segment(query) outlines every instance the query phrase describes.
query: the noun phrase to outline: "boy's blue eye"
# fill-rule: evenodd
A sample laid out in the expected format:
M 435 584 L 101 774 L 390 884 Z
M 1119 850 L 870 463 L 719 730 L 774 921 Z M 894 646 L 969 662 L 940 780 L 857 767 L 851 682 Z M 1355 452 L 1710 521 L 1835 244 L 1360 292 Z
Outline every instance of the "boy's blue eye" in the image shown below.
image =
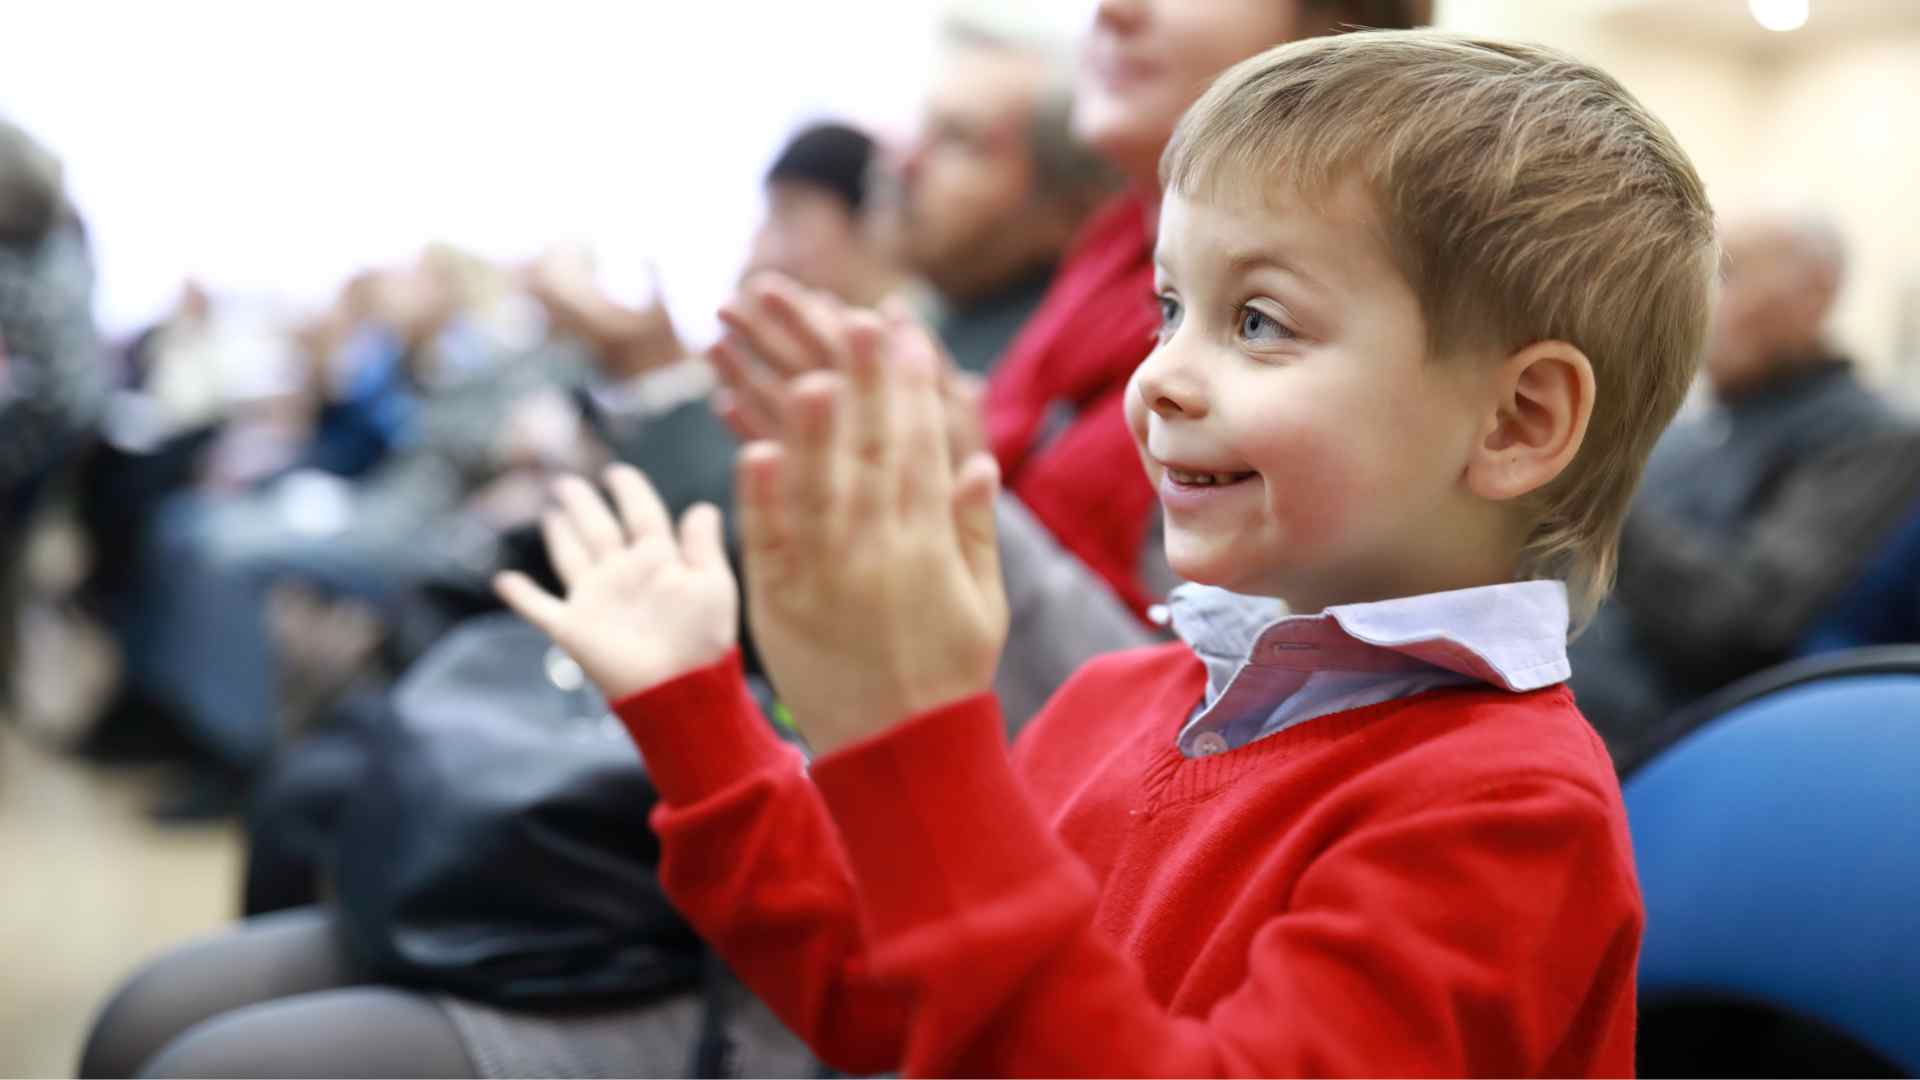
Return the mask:
M 1178 326 L 1181 315 L 1181 307 L 1178 300 L 1166 294 L 1161 294 L 1156 297 L 1160 316 L 1160 322 L 1157 337 L 1164 342 Z
M 1243 306 L 1240 311 L 1238 330 L 1243 339 L 1252 341 L 1267 340 L 1284 340 L 1295 336 L 1292 331 L 1271 316 L 1253 307 Z

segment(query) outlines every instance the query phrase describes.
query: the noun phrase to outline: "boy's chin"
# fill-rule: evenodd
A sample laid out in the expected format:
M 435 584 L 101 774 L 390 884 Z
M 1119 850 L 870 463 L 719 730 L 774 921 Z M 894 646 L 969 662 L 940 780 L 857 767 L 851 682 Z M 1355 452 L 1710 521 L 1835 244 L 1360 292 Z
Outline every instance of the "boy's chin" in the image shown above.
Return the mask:
M 1219 553 L 1185 552 L 1170 549 L 1168 553 L 1170 569 L 1183 581 L 1210 586 L 1245 595 L 1279 597 L 1283 595 L 1271 581 L 1263 580 L 1259 575 L 1247 573 L 1244 567 L 1232 565 L 1232 561 L 1221 557 Z

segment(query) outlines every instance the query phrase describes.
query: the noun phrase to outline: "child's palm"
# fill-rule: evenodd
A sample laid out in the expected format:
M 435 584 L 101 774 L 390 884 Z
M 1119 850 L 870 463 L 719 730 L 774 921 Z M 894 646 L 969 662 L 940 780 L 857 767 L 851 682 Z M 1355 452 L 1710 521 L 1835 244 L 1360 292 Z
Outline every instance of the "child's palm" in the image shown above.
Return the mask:
M 678 538 L 659 501 L 636 470 L 620 465 L 608 472 L 618 516 L 581 480 L 564 481 L 559 491 L 564 509 L 549 514 L 544 523 L 549 552 L 567 591 L 564 600 L 544 591 L 520 574 L 504 574 L 497 584 L 504 601 L 550 635 L 613 700 L 647 689 L 719 660 L 734 647 L 738 605 L 737 589 L 725 558 L 719 513 L 710 506 L 695 507 L 683 518 Z
M 781 444 L 756 444 L 743 455 L 740 483 L 751 614 L 759 651 L 802 732 L 819 752 L 829 752 L 911 715 L 988 689 L 1008 625 L 992 522 L 996 474 L 991 457 L 976 452 L 959 470 L 951 467 L 936 356 L 925 341 L 871 318 L 857 316 L 846 325 L 844 372 L 811 374 L 797 383 L 783 412 L 786 422 Z

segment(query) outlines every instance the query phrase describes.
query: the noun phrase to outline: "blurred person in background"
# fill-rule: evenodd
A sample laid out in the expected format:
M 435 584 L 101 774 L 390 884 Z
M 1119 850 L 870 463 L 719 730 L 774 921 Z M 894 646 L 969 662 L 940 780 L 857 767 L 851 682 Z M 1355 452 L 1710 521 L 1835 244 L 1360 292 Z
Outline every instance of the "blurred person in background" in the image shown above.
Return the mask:
M 199 752 L 177 789 L 154 808 L 162 820 L 195 820 L 230 813 L 279 745 L 282 725 L 282 637 L 300 640 L 298 616 L 286 635 L 275 634 L 270 599 L 288 584 L 370 605 L 373 614 L 420 581 L 487 570 L 498 525 L 468 513 L 467 501 L 509 465 L 501 435 L 515 401 L 557 382 L 578 382 L 585 363 L 576 351 L 520 339 L 495 308 L 506 291 L 491 268 L 451 249 L 432 248 L 410 269 L 375 276 L 360 323 L 344 331 L 317 381 L 328 386 L 314 442 L 296 465 L 248 488 L 258 474 L 248 469 L 237 483 L 223 483 L 217 453 L 203 482 L 160 505 L 136 556 L 133 588 L 115 604 L 115 624 L 134 696 L 175 714 Z M 326 436 L 343 432 L 353 437 L 329 444 Z
M 931 287 L 937 307 L 934 329 L 960 369 L 981 375 L 987 372 L 1039 304 L 1070 241 L 1089 214 L 1114 193 L 1118 180 L 1102 159 L 1074 137 L 1071 124 L 1072 96 L 1070 74 L 1046 44 L 998 29 L 985 21 L 955 18 L 945 27 L 943 61 L 937 67 L 918 133 L 898 163 L 898 243 L 907 269 Z
M 84 439 L 102 412 L 108 382 L 91 313 L 93 268 L 85 230 L 67 196 L 60 161 L 25 131 L 0 117 L 0 358 L 0 485 L 0 512 L 16 523 L 54 470 Z
M 510 419 L 509 434 L 523 457 L 542 444 L 594 435 L 615 456 L 664 476 L 662 496 L 674 508 L 703 500 L 730 504 L 733 439 L 706 406 L 716 382 L 705 358 L 686 347 L 671 317 L 655 267 L 645 300 L 631 306 L 614 299 L 601 286 L 589 251 L 556 247 L 529 266 L 520 277 L 528 295 L 542 307 L 552 336 L 577 343 L 594 360 L 595 374 L 583 391 L 563 403 L 550 394 L 524 402 Z M 872 191 L 880 166 L 878 146 L 869 135 L 844 123 L 818 123 L 801 128 L 781 147 L 764 177 L 764 212 L 751 240 L 741 277 L 772 270 L 853 303 L 876 304 L 899 294 L 908 283 Z M 539 510 L 545 489 L 505 484 L 488 492 L 489 504 Z
M 1788 658 L 1817 618 L 1920 502 L 1920 449 L 1913 420 L 1859 380 L 1853 364 L 1833 347 L 1826 332 L 1848 270 L 1845 245 L 1835 223 L 1817 212 L 1770 212 L 1732 220 L 1723 228 L 1724 281 L 1702 370 L 1711 398 L 1706 408 L 1675 423 L 1658 444 L 1624 529 L 1615 593 L 1571 651 L 1572 683 L 1581 707 L 1623 762 L 1634 758 L 1639 740 L 1676 709 L 1733 680 Z
M 93 268 L 84 229 L 66 194 L 60 161 L 23 129 L 0 117 L 0 704 L 10 699 L 24 549 L 31 520 L 57 476 L 88 441 L 103 410 L 109 385 L 92 315 Z
M 592 362 L 586 378 L 578 385 L 549 384 L 516 400 L 499 433 L 504 471 L 469 497 L 466 510 L 505 536 L 503 557 L 539 560 L 537 539 L 524 526 L 548 508 L 551 478 L 562 473 L 592 473 L 596 462 L 614 458 L 640 465 L 659 477 L 658 494 L 674 514 L 700 501 L 731 506 L 734 439 L 708 405 L 714 379 L 705 358 L 689 352 L 673 323 L 655 267 L 647 296 L 636 306 L 617 301 L 602 287 L 594 254 L 582 244 L 558 244 L 518 271 L 518 284 L 544 313 L 549 341 L 573 344 Z M 298 743 L 269 769 L 252 798 L 244 910 L 251 915 L 312 903 L 317 896 L 315 865 L 324 858 L 339 804 L 350 794 L 355 773 L 373 754 L 357 723 L 360 703 L 378 697 L 357 693 L 331 715 L 336 722 Z M 438 582 L 429 603 L 411 603 L 383 653 L 411 660 L 456 621 L 494 609 L 491 591 L 475 596 Z M 842 191 L 864 186 L 874 170 L 871 151 L 847 157 L 844 172 L 833 175 L 824 156 L 805 166 L 818 181 L 794 179 L 796 149 L 818 136 L 816 127 L 801 130 L 780 153 L 782 184 L 810 184 Z M 813 280 L 864 281 L 857 267 L 830 260 L 809 263 Z M 780 222 L 781 204 L 770 190 L 764 234 L 792 224 Z M 842 254 L 864 264 L 865 249 L 841 248 Z M 330 332 L 319 324 L 309 334 Z
M 884 217 L 873 212 L 871 181 L 879 166 L 877 143 L 868 134 L 843 123 L 820 123 L 801 130 L 781 150 L 765 176 L 766 210 L 751 242 L 743 277 L 771 270 L 856 304 L 874 306 L 896 293 L 906 283 L 886 233 Z

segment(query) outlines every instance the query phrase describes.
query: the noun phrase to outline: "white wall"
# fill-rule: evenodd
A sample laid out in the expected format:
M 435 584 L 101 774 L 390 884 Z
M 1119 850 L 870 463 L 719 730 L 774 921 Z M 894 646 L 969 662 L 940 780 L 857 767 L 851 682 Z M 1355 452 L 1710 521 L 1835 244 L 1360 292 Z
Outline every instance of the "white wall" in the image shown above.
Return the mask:
M 1838 316 L 1840 334 L 1875 370 L 1912 388 L 1920 387 L 1920 341 L 1914 337 L 1920 315 L 1920 36 L 1888 40 L 1863 40 L 1808 56 L 1767 75 L 1760 88 L 1770 123 L 1755 133 L 1762 178 L 1773 189 L 1751 192 L 1754 198 L 1809 201 L 1833 210 L 1850 239 L 1853 259 L 1851 283 Z
M 1816 206 L 1835 214 L 1853 250 L 1854 271 L 1834 325 L 1835 337 L 1877 378 L 1911 392 L 1920 390 L 1920 31 L 1766 35 L 1741 24 L 1716 32 L 1664 34 L 1672 19 L 1636 30 L 1630 0 L 1441 0 L 1438 16 L 1444 26 L 1536 40 L 1569 50 L 1612 71 L 1673 128 L 1694 159 L 1722 216 L 1767 205 Z M 1745 19 L 1744 5 L 1724 3 L 1712 9 L 1730 19 Z
M 642 289 L 645 260 L 658 259 L 674 311 L 690 334 L 702 337 L 734 276 L 759 210 L 759 176 L 782 139 L 800 120 L 845 115 L 897 133 L 913 116 L 931 45 L 932 4 L 923 0 L 701 0 L 694 2 L 547 0 L 537 5 L 345 0 L 170 0 L 160 3 L 67 0 L 5 7 L 0 106 L 64 156 L 74 191 L 94 230 L 102 270 L 101 315 L 121 331 L 161 311 L 187 273 L 240 293 L 283 291 L 313 302 L 362 264 L 402 260 L 430 240 L 447 240 L 499 258 L 522 258 L 559 237 L 587 237 L 602 253 L 616 289 Z
M 520 258 L 563 236 L 593 241 L 617 290 L 639 291 L 647 258 L 659 260 L 675 315 L 695 338 L 709 331 L 759 210 L 758 175 L 783 136 L 804 118 L 842 114 L 897 133 L 911 122 L 924 80 L 939 8 L 969 5 L 1068 31 L 1084 23 L 1093 0 L 639 0 L 501 5 L 353 0 L 170 0 L 166 3 L 69 0 L 6 6 L 0 106 L 61 152 L 95 233 L 103 270 L 102 317 L 121 330 L 159 312 L 187 273 L 232 291 L 285 291 L 312 302 L 359 265 L 403 259 L 427 241 L 445 239 L 500 258 Z M 1765 201 L 1818 201 L 1838 213 L 1856 250 L 1857 273 L 1837 323 L 1840 336 L 1874 371 L 1920 381 L 1920 34 L 1811 37 L 1764 53 L 1727 41 L 1637 32 L 1620 15 L 1640 0 L 1440 0 L 1441 24 L 1545 41 L 1611 68 L 1669 122 L 1692 153 L 1723 212 Z M 1715 8 L 1744 18 L 1737 2 Z

